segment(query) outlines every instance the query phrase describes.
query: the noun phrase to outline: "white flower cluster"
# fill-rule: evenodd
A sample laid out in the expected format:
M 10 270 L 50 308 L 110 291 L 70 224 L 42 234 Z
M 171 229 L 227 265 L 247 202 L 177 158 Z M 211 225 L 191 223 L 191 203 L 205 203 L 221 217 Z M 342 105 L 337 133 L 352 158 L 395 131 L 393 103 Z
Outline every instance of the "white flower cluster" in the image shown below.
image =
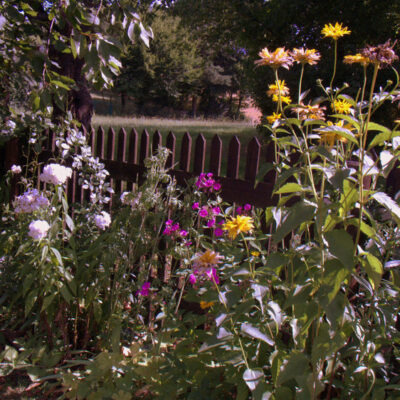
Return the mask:
M 65 183 L 68 178 L 71 178 L 72 174 L 72 169 L 58 164 L 50 164 L 45 166 L 41 175 L 40 176 L 40 180 L 46 183 L 51 183 L 57 185 Z
M 126 192 L 126 191 L 122 193 L 120 197 L 120 200 L 123 205 L 129 205 L 134 208 L 138 206 L 140 202 L 141 196 L 142 198 L 142 193 L 140 192 L 135 195 L 131 192 Z
M 93 204 L 104 204 L 109 202 L 110 200 L 109 194 L 115 193 L 106 180 L 109 174 L 104 165 L 97 157 L 93 157 L 91 149 L 87 144 L 87 140 L 84 134 L 74 129 L 68 132 L 67 137 L 57 137 L 56 144 L 60 149 L 64 158 L 69 155 L 73 158 L 72 167 L 79 171 L 79 179 L 83 189 L 86 189 L 90 191 L 90 202 Z M 79 154 L 77 151 L 79 148 Z
M 104 211 L 101 214 L 95 215 L 94 220 L 95 224 L 99 229 L 104 230 L 111 224 L 111 218 L 110 214 Z
M 29 189 L 24 193 L 16 198 L 13 203 L 13 205 L 17 214 L 22 213 L 31 213 L 38 210 L 42 208 L 48 207 L 50 203 L 48 199 L 36 189 Z
M 23 171 L 22 170 L 21 166 L 17 165 L 13 164 L 15 165 L 12 165 L 10 169 L 13 174 L 19 174 Z
M 32 221 L 29 226 L 29 230 L 28 235 L 34 239 L 35 240 L 39 240 L 43 238 L 47 235 L 48 230 L 50 229 L 50 225 L 45 221 L 43 220 L 35 220 L 37 221 Z

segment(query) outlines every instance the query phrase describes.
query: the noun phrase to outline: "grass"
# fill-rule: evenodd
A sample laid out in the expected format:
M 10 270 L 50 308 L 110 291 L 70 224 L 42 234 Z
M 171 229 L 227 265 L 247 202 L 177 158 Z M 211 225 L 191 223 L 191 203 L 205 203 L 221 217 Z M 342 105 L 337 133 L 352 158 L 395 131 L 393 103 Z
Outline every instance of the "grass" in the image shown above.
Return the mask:
M 168 133 L 171 131 L 176 135 L 176 156 L 179 157 L 181 148 L 181 144 L 182 138 L 185 132 L 189 132 L 192 137 L 192 145 L 194 146 L 198 134 L 202 133 L 207 141 L 207 150 L 211 144 L 211 140 L 217 133 L 221 138 L 223 146 L 222 156 L 221 175 L 225 175 L 229 142 L 236 134 L 241 142 L 241 159 L 239 176 L 243 177 L 245 165 L 247 143 L 255 136 L 257 136 L 257 130 L 248 121 L 232 122 L 234 121 L 205 120 L 195 119 L 181 120 L 154 118 L 109 116 L 94 115 L 92 122 L 95 129 L 101 126 L 107 131 L 111 127 L 117 132 L 120 128 L 124 128 L 128 133 L 133 127 L 140 135 L 145 128 L 151 136 L 157 130 L 163 135 L 163 144 Z M 206 169 L 208 168 L 210 151 L 207 151 L 206 163 Z M 193 156 L 194 147 L 192 148 L 192 160 Z

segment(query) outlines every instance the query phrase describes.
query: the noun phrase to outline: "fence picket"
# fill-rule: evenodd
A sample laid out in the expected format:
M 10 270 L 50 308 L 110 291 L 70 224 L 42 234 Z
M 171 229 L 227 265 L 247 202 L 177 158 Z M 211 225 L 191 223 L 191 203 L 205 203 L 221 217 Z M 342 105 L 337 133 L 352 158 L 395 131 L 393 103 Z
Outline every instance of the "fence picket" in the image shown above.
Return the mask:
M 124 129 L 125 128 L 121 128 L 118 134 L 117 155 L 117 160 L 120 162 L 125 163 L 126 161 L 126 155 L 127 139 L 127 135 Z M 124 188 L 124 183 L 122 180 L 118 179 L 115 183 L 117 193 L 118 192 L 122 192 Z
M 222 141 L 220 137 L 216 134 L 213 138 L 211 143 L 210 156 L 210 170 L 214 175 L 219 176 L 220 174 L 221 167 L 222 153 Z
M 189 172 L 190 168 L 191 156 L 192 138 L 188 132 L 185 132 L 185 133 L 182 139 L 181 152 L 181 154 L 179 166 L 181 170 L 185 172 Z
M 196 140 L 195 145 L 194 163 L 193 170 L 194 174 L 198 175 L 204 172 L 205 157 L 206 151 L 206 140 L 203 135 L 204 134 L 199 134 Z
M 166 142 L 166 148 L 170 149 L 170 153 L 168 156 L 166 164 L 166 168 L 173 168 L 175 163 L 176 140 L 176 138 L 174 134 L 170 131 L 167 137 Z
M 245 174 L 245 180 L 250 182 L 254 184 L 257 174 L 259 166 L 259 162 L 260 156 L 261 146 L 257 138 L 255 137 L 248 143 L 247 150 L 247 156 Z
M 161 133 L 157 130 L 156 130 L 153 135 L 152 146 L 152 154 L 156 154 L 158 150 L 159 147 L 162 146 L 162 137 Z
M 98 158 L 104 159 L 105 157 L 105 133 L 103 128 L 101 127 L 99 127 L 97 133 L 97 138 L 96 151 L 95 156 L 100 157 Z
M 237 136 L 235 135 L 231 140 L 229 144 L 228 156 L 227 171 L 226 175 L 229 179 L 230 178 L 238 179 L 239 172 L 240 152 L 241 144 Z

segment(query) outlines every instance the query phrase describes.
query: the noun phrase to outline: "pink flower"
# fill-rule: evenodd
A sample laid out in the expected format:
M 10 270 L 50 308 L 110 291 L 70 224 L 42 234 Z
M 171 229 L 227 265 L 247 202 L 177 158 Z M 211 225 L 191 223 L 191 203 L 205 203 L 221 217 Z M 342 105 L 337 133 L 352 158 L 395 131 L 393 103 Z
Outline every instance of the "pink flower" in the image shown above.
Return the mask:
M 195 274 L 193 273 L 189 275 L 189 282 L 193 285 L 197 282 L 197 278 Z
M 207 227 L 211 228 L 214 227 L 215 223 L 215 219 L 213 218 L 214 219 L 210 219 L 207 223 Z
M 195 184 L 199 190 L 203 190 L 206 192 L 210 192 L 220 190 L 221 186 L 219 182 L 216 182 L 213 178 L 213 174 L 211 173 L 201 173 L 198 178 L 198 179 Z
M 148 296 L 149 294 L 149 290 L 151 286 L 150 282 L 146 282 L 142 284 L 141 289 L 136 292 L 136 295 L 141 296 Z
M 206 276 L 207 276 L 209 280 L 213 280 L 216 284 L 218 284 L 220 283 L 219 279 L 217 275 L 217 272 L 215 268 L 210 268 L 210 269 L 206 271 Z
M 250 211 L 252 208 L 253 207 L 249 204 L 245 204 L 244 206 L 244 210 L 246 211 Z
M 182 229 L 179 234 L 180 234 L 181 237 L 186 237 L 188 235 L 188 231 Z
M 241 207 L 237 207 L 236 210 L 236 214 L 241 215 L 243 210 L 244 209 L 240 206 Z
M 218 182 L 216 182 L 213 187 L 213 188 L 215 191 L 219 191 L 221 188 L 221 184 Z
M 199 207 L 199 202 L 194 202 L 196 203 L 193 203 L 192 208 L 193 210 L 197 210 L 201 207 Z

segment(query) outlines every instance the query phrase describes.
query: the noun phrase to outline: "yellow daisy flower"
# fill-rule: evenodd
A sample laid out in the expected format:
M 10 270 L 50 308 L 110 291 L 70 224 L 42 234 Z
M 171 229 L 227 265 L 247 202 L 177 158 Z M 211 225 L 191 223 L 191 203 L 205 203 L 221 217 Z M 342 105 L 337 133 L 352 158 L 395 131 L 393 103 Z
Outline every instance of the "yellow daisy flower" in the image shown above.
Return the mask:
M 344 63 L 349 64 L 357 63 L 363 65 L 363 66 L 367 66 L 370 62 L 370 60 L 359 53 L 358 53 L 354 55 L 348 55 L 344 57 Z
M 349 114 L 351 109 L 351 104 L 348 102 L 344 100 L 335 100 L 333 104 L 331 104 L 331 107 L 333 111 L 341 114 Z
M 253 251 L 252 250 L 251 255 L 255 257 L 259 257 L 260 256 L 260 252 L 258 251 Z
M 281 67 L 288 69 L 293 63 L 293 58 L 289 55 L 289 51 L 282 47 L 278 47 L 275 51 L 271 52 L 266 48 L 262 49 L 258 54 L 260 59 L 255 61 L 255 64 L 260 66 L 264 65 L 269 66 L 274 69 Z
M 253 219 L 250 217 L 241 215 L 237 215 L 236 217 L 227 222 L 223 225 L 223 230 L 224 230 L 228 231 L 228 235 L 231 239 L 235 239 L 236 238 L 238 234 L 250 232 L 254 227 L 253 223 Z
M 208 267 L 215 266 L 219 263 L 222 256 L 217 253 L 217 252 L 207 249 L 204 253 L 197 254 L 197 256 L 194 260 L 195 264 L 200 266 L 203 267 Z
M 214 304 L 214 302 L 210 301 L 212 302 L 200 301 L 200 305 L 201 309 L 204 309 L 202 310 L 212 307 Z
M 276 114 L 274 111 L 273 114 L 266 117 L 269 124 L 272 124 L 277 120 L 281 118 L 281 114 Z
M 278 95 L 280 91 L 281 96 L 284 96 L 289 95 L 289 88 L 286 86 L 285 81 L 278 80 L 279 85 L 276 83 L 271 84 L 268 86 L 269 90 L 267 91 L 267 95 L 269 96 Z
M 347 27 L 343 27 L 341 23 L 336 22 L 334 26 L 330 23 L 325 25 L 321 32 L 324 36 L 325 37 L 330 37 L 336 40 L 341 37 L 342 37 L 347 34 L 350 34 L 351 32 Z
M 292 101 L 290 96 L 281 96 L 281 101 L 286 104 L 290 104 Z M 279 96 L 275 94 L 272 97 L 272 101 L 277 102 L 279 102 Z
M 292 52 L 290 53 L 294 61 L 301 64 L 305 64 L 307 63 L 311 65 L 315 65 L 320 59 L 320 53 L 319 53 L 314 49 L 294 48 Z

